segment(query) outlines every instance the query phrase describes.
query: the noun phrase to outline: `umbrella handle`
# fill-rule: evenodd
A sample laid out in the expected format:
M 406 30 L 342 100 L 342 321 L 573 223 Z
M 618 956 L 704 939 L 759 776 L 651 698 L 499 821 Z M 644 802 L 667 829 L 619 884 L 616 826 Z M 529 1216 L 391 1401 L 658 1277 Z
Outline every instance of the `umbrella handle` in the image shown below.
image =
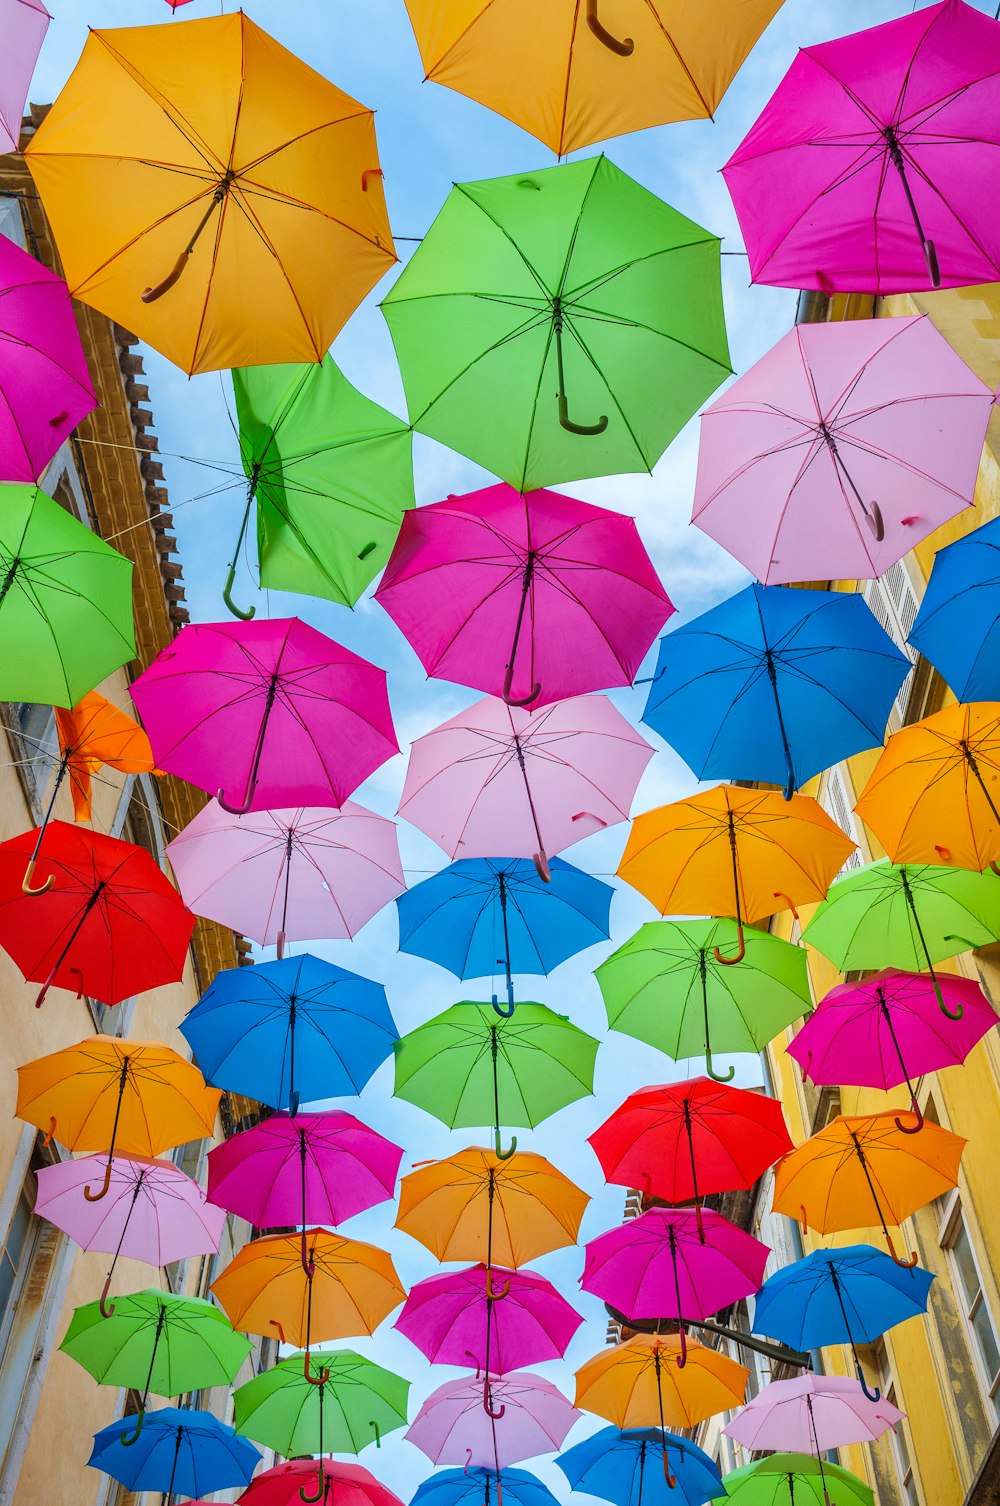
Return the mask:
M 504 1283 L 502 1289 L 498 1290 L 494 1290 L 493 1283 L 493 1274 L 491 1269 L 487 1269 L 485 1286 L 487 1299 L 492 1302 L 497 1302 L 502 1300 L 509 1294 L 511 1282 L 508 1278 Z
M 145 1408 L 141 1406 L 138 1412 L 136 1426 L 134 1432 L 130 1435 L 126 1433 L 122 1433 L 120 1441 L 123 1446 L 129 1447 L 133 1445 L 137 1442 L 143 1427 L 145 1412 Z
M 100 1189 L 97 1193 L 93 1193 L 89 1185 L 84 1186 L 84 1195 L 86 1200 L 90 1202 L 100 1201 L 107 1195 L 110 1185 L 112 1170 L 112 1162 L 110 1158 L 105 1167 L 103 1183 Z
M 541 684 L 536 682 L 526 696 L 514 698 L 511 693 L 515 668 L 513 662 L 507 667 L 502 692 L 502 698 L 507 705 L 515 708 L 527 706 L 536 699 L 541 692 Z
M 918 1256 L 916 1252 L 912 1253 L 909 1259 L 903 1259 L 896 1254 L 892 1239 L 887 1230 L 885 1235 L 888 1251 L 894 1263 L 904 1269 L 913 1269 L 916 1265 L 918 1260 Z
M 715 1071 L 713 1065 L 713 1056 L 710 1048 L 706 1048 L 705 1054 L 707 1075 L 713 1080 L 720 1083 L 726 1083 L 732 1080 L 735 1075 L 736 1070 L 735 1065 L 731 1065 L 727 1073 L 721 1074 Z
M 929 972 L 939 1008 L 943 1015 L 950 1020 L 958 1022 L 964 1015 L 964 1008 L 960 1003 L 954 1013 L 948 1009 L 944 1001 L 939 982 L 935 971 L 931 968 Z
M 609 420 L 607 416 L 602 414 L 595 424 L 579 424 L 570 419 L 568 413 L 568 400 L 565 393 L 559 393 L 558 398 L 558 415 L 560 425 L 567 431 L 576 435 L 587 436 L 599 435 L 607 429 Z
M 494 1148 L 496 1157 L 502 1161 L 509 1160 L 515 1152 L 517 1147 L 517 1136 L 512 1136 L 510 1147 L 504 1151 L 501 1147 L 501 1137 L 499 1128 L 496 1128 L 494 1134 Z
M 930 240 L 923 240 L 923 250 L 927 267 L 932 282 L 932 286 L 936 289 L 940 287 L 941 279 L 940 270 L 935 243 Z
M 301 1234 L 300 1257 L 302 1268 L 308 1279 L 313 1277 L 315 1270 L 315 1262 L 309 1259 L 308 1255 L 306 1234 L 304 1229 Z
M 108 1295 L 112 1278 L 109 1272 L 101 1293 L 99 1301 L 99 1307 L 102 1318 L 109 1318 L 115 1313 L 115 1304 L 107 1302 Z
M 223 810 L 230 814 L 237 815 L 249 814 L 252 808 L 253 798 L 256 781 L 253 781 L 250 788 L 245 792 L 243 803 L 237 805 L 227 802 L 222 789 L 218 790 L 216 797 L 218 803 Z
M 687 1360 L 687 1338 L 685 1325 L 680 1322 L 678 1330 L 680 1342 L 680 1350 L 677 1365 L 678 1370 L 682 1369 L 686 1366 Z
M 505 1007 L 500 1003 L 497 995 L 493 995 L 491 999 L 492 1006 L 496 1013 L 503 1018 L 508 1019 L 512 1017 L 515 1011 L 516 1005 L 512 999 Z
M 662 1459 L 665 1483 L 670 1490 L 674 1489 L 677 1484 L 676 1476 L 671 1473 L 669 1466 L 667 1450 L 665 1446 L 662 1451 Z
M 630 38 L 619 40 L 606 30 L 600 21 L 597 12 L 597 0 L 587 0 L 586 20 L 588 27 L 594 36 L 607 48 L 618 56 L 625 57 L 631 56 L 634 50 L 634 41 Z
M 855 1365 L 857 1377 L 863 1392 L 867 1399 L 873 1403 L 878 1403 L 881 1399 L 881 1391 L 879 1387 L 875 1388 L 874 1393 L 869 1389 L 860 1363 L 856 1361 Z
M 796 921 L 800 920 L 799 912 L 788 894 L 783 891 L 773 891 L 773 897 L 785 901 L 785 907 L 789 910 Z
M 484 1410 L 491 1419 L 498 1420 L 504 1416 L 506 1410 L 505 1405 L 501 1403 L 498 1409 L 494 1410 L 491 1404 L 489 1375 L 485 1375 L 483 1383 L 483 1399 L 482 1404 Z
M 303 1370 L 304 1377 L 309 1384 L 317 1387 L 325 1385 L 329 1378 L 330 1374 L 330 1368 L 321 1368 L 319 1376 L 314 1376 L 311 1372 L 311 1357 L 308 1349 L 304 1353 Z
M 901 1133 L 910 1135 L 918 1133 L 922 1128 L 925 1122 L 923 1113 L 916 1099 L 911 1097 L 912 1111 L 916 1118 L 916 1123 L 909 1127 L 903 1123 L 897 1115 L 894 1120 L 895 1126 Z
M 808 1217 L 804 1204 L 800 1204 L 800 1212 L 803 1235 L 808 1236 L 809 1232 Z
M 33 887 L 32 882 L 37 862 L 37 858 L 31 858 L 27 864 L 21 886 L 23 894 L 33 897 L 42 895 L 52 888 L 55 882 L 55 875 L 51 874 L 39 887 Z
M 318 1471 L 319 1490 L 316 1495 L 307 1495 L 305 1486 L 300 1486 L 298 1493 L 301 1500 L 309 1506 L 313 1506 L 324 1499 L 327 1489 L 326 1481 L 321 1460 Z
M 248 621 L 254 618 L 256 613 L 256 608 L 252 606 L 245 610 L 238 607 L 232 597 L 232 590 L 235 582 L 236 564 L 235 560 L 230 567 L 222 594 L 225 605 L 232 615 L 242 621 Z
M 876 542 L 880 542 L 884 539 L 885 533 L 883 515 L 877 502 L 872 501 L 867 504 L 867 508 L 864 514 L 865 520 Z
M 34 1001 L 36 1009 L 40 1009 L 45 1001 L 49 988 L 52 986 L 57 968 L 58 963 L 52 969 L 39 990 Z
M 472 1461 L 473 1450 L 467 1447 L 465 1451 L 467 1456 L 465 1464 L 463 1467 L 463 1474 L 467 1474 Z
M 744 930 L 742 921 L 738 921 L 738 950 L 736 955 L 732 957 L 723 956 L 719 947 L 715 946 L 713 950 L 716 961 L 723 965 L 735 965 L 742 961 L 745 955 L 746 949 Z
M 45 1135 L 42 1141 L 42 1148 L 47 1148 L 53 1141 L 56 1135 L 57 1123 L 55 1116 L 50 1116 L 50 1126 L 49 1130 Z
M 988 866 L 989 868 L 995 875 L 1000 876 L 1000 866 L 995 860 L 991 860 Z
M 147 287 L 141 295 L 141 301 L 145 304 L 153 303 L 169 291 L 178 282 L 186 267 L 192 249 L 188 247 L 182 251 L 171 270 L 161 282 L 152 287 Z
M 282 1323 L 279 1320 L 271 1319 L 269 1321 L 269 1326 L 273 1326 L 277 1331 L 281 1344 L 287 1344 L 287 1341 L 284 1332 Z
M 374 1420 L 370 1420 L 370 1424 L 374 1432 L 376 1448 L 381 1449 L 381 1435 L 378 1423 Z
M 476 1369 L 476 1379 L 478 1379 L 480 1374 L 481 1366 L 480 1362 L 476 1355 L 470 1350 L 466 1348 L 465 1352 L 468 1357 L 473 1363 Z
M 300 1100 L 300 1094 L 296 1089 L 289 1092 L 289 1100 L 288 1111 L 290 1118 L 295 1118 L 298 1112 Z
M 531 855 L 537 873 L 541 880 L 546 883 L 551 883 L 551 875 L 547 857 L 543 849 Z
M 282 960 L 284 956 L 285 945 L 286 941 L 286 934 L 284 930 L 280 930 L 277 934 L 276 939 L 276 956 L 277 960 Z

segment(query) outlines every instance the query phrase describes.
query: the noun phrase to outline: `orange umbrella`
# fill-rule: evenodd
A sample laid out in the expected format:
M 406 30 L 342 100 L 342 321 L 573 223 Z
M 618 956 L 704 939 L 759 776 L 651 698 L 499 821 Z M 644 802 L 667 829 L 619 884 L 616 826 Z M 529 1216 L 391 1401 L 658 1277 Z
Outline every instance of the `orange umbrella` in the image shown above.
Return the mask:
M 980 871 L 989 866 L 1000 872 L 1000 723 L 1000 703 L 992 702 L 953 705 L 892 735 L 854 808 L 879 839 L 893 863 L 949 864 Z
M 577 1371 L 575 1405 L 605 1418 L 622 1429 L 641 1427 L 691 1428 L 712 1415 L 739 1406 L 743 1401 L 750 1371 L 724 1353 L 687 1339 L 685 1363 L 680 1338 L 675 1335 L 639 1335 L 597 1354 Z
M 744 955 L 743 922 L 823 899 L 831 882 L 854 849 L 854 844 L 811 796 L 794 795 L 787 802 L 780 793 L 722 785 L 690 798 L 645 813 L 634 819 L 617 873 L 652 901 L 661 914 L 735 916 L 739 930 L 738 955 L 728 959 L 714 949 L 718 962 L 739 962 Z
M 916 1253 L 906 1262 L 897 1256 L 887 1225 L 897 1225 L 938 1196 L 956 1186 L 965 1139 L 927 1120 L 917 1132 L 900 1126 L 894 1110 L 863 1116 L 839 1116 L 776 1164 L 773 1208 L 824 1234 L 869 1226 L 874 1211 L 891 1255 L 896 1264 L 912 1266 L 918 1261 Z

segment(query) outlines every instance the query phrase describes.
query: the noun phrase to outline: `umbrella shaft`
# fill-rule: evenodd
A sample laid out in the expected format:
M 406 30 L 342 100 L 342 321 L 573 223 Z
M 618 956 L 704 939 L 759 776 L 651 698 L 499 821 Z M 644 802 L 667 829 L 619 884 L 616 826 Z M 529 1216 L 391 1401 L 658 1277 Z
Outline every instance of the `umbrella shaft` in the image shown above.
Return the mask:
M 980 787 L 995 820 L 1000 824 L 1000 814 L 986 784 L 979 766 L 978 761 L 964 739 L 960 745 L 971 770 Z
M 911 1100 L 915 1101 L 916 1097 L 915 1091 L 909 1077 L 899 1041 L 894 1028 L 890 1012 L 884 996 L 884 992 L 880 987 L 877 991 L 879 999 L 879 1003 L 894 1050 L 907 1087 L 910 1094 Z
M 49 801 L 37 834 L 36 840 L 29 861 L 33 862 L 37 860 L 45 832 L 53 811 L 56 799 L 63 779 L 67 770 L 71 750 L 67 749 L 61 758 Z

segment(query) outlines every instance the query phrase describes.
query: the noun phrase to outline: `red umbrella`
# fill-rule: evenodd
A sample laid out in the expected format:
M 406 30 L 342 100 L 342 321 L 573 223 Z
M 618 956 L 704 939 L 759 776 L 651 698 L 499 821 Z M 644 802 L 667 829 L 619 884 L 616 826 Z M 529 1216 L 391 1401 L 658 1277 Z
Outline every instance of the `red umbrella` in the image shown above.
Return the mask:
M 51 875 L 55 881 L 43 895 L 25 895 L 22 889 L 25 868 L 35 845 L 36 831 L 29 831 L 0 845 L 0 942 L 28 980 L 41 983 L 36 1008 L 52 984 L 85 994 L 111 1006 L 135 994 L 181 978 L 195 919 L 150 854 L 137 846 L 63 822 L 51 823 L 37 868 L 43 880 Z
M 240 1497 L 240 1506 L 299 1506 L 300 1501 L 340 1506 L 402 1506 L 398 1498 L 382 1485 L 362 1466 L 339 1462 L 326 1458 L 291 1459 L 259 1474 Z

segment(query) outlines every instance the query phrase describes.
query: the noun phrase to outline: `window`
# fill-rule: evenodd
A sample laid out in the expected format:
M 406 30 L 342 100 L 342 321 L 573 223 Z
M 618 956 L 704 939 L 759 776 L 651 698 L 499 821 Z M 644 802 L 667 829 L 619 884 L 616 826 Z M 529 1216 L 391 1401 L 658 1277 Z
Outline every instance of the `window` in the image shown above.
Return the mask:
M 879 623 L 896 645 L 915 663 L 918 653 L 908 644 L 908 636 L 915 620 L 919 604 L 918 598 L 904 564 L 900 561 L 892 565 L 880 579 L 866 583 L 862 593 L 864 599 Z M 897 730 L 904 721 L 912 682 L 912 674 L 908 674 L 893 705 L 889 721 L 890 730 Z
M 852 812 L 852 803 L 848 790 L 848 786 L 839 765 L 830 769 L 826 777 L 820 800 L 821 805 L 848 837 L 857 844 L 859 840 L 859 834 Z M 844 863 L 841 873 L 846 873 L 863 865 L 864 859 L 860 850 L 857 846 Z
M 205 1139 L 199 1139 L 184 1144 L 174 1149 L 171 1157 L 177 1167 L 194 1181 L 200 1181 L 207 1151 Z M 180 1292 L 185 1282 L 189 1263 L 187 1257 L 168 1264 L 164 1269 L 168 1287 L 174 1293 Z
M 18 195 L 0 195 L 0 233 L 23 249 L 28 250 L 23 202 Z
M 150 775 L 133 775 L 126 782 L 112 834 L 145 849 L 162 868 L 164 861 L 163 828 L 157 794 Z
M 900 1421 L 887 1435 L 887 1449 L 894 1467 L 899 1484 L 901 1497 L 906 1506 L 920 1506 L 919 1496 L 904 1428 L 904 1422 Z M 904 1411 L 898 1400 L 884 1340 L 880 1337 L 872 1348 L 873 1361 L 878 1377 L 878 1384 L 886 1401 Z
M 981 1273 L 969 1233 L 959 1195 L 955 1192 L 947 1204 L 940 1240 L 941 1247 L 947 1252 L 953 1276 L 956 1301 L 965 1324 L 967 1341 L 979 1376 L 982 1389 L 995 1423 L 1000 1415 L 998 1408 L 998 1392 L 1000 1388 L 1000 1350 L 995 1323 L 983 1285 Z
M 64 1238 L 54 1226 L 34 1216 L 37 1168 L 46 1163 L 38 1152 L 29 1165 L 0 1248 L 0 1464 L 5 1460 L 21 1415 L 27 1384 L 36 1370 L 35 1355 L 47 1310 L 51 1273 Z

